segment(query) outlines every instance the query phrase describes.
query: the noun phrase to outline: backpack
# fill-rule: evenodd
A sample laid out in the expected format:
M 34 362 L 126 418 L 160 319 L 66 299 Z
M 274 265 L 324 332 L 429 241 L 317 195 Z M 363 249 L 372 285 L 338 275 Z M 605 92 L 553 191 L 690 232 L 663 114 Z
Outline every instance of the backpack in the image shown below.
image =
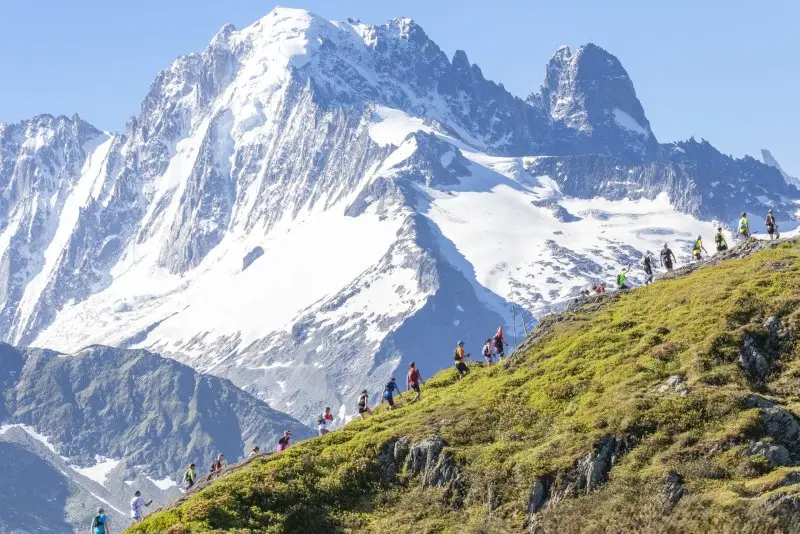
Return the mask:
M 486 345 L 485 345 L 483 349 L 483 355 L 486 357 L 490 357 L 491 355 L 491 350 L 490 346 Z
M 94 530 L 94 534 L 105 534 L 106 530 L 105 526 L 106 522 L 106 517 L 98 513 L 93 519 L 92 526 Z
M 184 482 L 188 483 L 192 481 L 194 477 L 191 476 L 191 470 L 187 470 L 184 476 Z
M 624 273 L 620 273 L 617 277 L 617 284 L 621 286 L 622 285 L 625 283 L 626 279 L 625 275 Z
M 461 359 L 459 355 L 458 348 L 456 348 L 454 354 L 454 360 L 455 362 L 459 362 Z
M 363 394 L 359 397 L 358 402 L 358 406 L 364 408 L 362 407 L 366 407 L 367 395 Z

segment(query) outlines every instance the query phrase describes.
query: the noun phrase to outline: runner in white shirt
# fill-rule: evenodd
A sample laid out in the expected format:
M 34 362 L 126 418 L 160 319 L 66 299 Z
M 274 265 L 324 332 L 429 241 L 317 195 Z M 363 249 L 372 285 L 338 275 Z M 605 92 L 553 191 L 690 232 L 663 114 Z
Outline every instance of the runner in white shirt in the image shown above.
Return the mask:
M 141 492 L 137 490 L 134 497 L 131 501 L 131 516 L 135 522 L 139 522 L 143 519 L 144 515 L 143 508 L 152 504 L 152 500 L 145 502 L 141 496 Z

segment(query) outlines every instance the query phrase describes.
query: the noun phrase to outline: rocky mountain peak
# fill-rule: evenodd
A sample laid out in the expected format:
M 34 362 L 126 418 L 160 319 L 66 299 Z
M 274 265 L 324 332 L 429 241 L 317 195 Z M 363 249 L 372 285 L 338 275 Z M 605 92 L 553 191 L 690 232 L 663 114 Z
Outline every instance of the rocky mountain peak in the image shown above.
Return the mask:
M 560 47 L 547 65 L 540 100 L 541 104 L 555 122 L 569 129 L 593 137 L 595 145 L 599 143 L 603 152 L 630 153 L 639 157 L 646 153 L 652 153 L 656 147 L 656 141 L 628 73 L 616 57 L 597 45 L 590 43 L 579 47 L 573 54 L 567 46 Z

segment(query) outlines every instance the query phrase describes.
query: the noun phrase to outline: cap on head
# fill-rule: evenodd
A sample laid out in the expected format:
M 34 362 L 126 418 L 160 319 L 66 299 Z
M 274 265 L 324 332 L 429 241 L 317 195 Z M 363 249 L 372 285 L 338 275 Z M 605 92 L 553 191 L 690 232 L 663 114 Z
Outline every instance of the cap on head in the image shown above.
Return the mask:
M 97 513 L 100 514 L 104 514 L 105 512 L 103 508 L 101 507 L 97 509 Z
M 134 495 L 138 497 L 139 496 L 141 496 L 141 491 L 137 490 L 136 490 Z
M 193 463 L 191 463 L 190 466 L 190 468 L 193 468 L 197 466 Z
M 364 394 L 368 393 L 367 392 L 367 390 L 366 389 L 362 389 L 361 393 Z
M 741 214 L 742 217 L 746 217 L 746 212 L 742 212 L 742 216 Z
M 458 346 L 463 346 L 464 344 L 464 342 L 463 341 L 459 341 L 458 344 Z
M 289 435 L 293 434 L 292 433 L 291 430 L 286 430 L 284 433 L 284 434 Z

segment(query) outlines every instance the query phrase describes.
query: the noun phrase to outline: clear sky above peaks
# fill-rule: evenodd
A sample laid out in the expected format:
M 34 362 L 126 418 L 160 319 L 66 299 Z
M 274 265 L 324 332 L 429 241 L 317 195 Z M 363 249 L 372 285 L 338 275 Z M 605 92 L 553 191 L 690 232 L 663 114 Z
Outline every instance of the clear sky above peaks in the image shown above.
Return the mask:
M 681 0 L 666 2 L 575 0 L 571 2 L 520 0 L 462 1 L 428 0 L 287 0 L 283 5 L 308 9 L 329 19 L 357 18 L 369 24 L 400 16 L 413 17 L 449 56 L 457 49 L 465 49 L 471 62 L 479 64 L 486 77 L 502 83 L 513 93 L 524 97 L 540 88 L 545 65 L 560 44 L 574 47 L 592 41 L 617 56 L 630 74 L 656 136 L 662 141 L 705 137 L 724 153 L 760 157 L 760 148 L 769 148 L 788 173 L 800 176 L 800 145 L 796 128 L 800 121 L 800 45 L 797 40 L 800 3 L 793 0 L 709 0 L 704 2 Z M 179 55 L 202 50 L 222 25 L 229 22 L 241 29 L 268 13 L 276 5 L 270 1 L 166 0 L 139 0 L 134 2 L 39 0 L 0 0 L 0 121 L 13 122 L 41 113 L 78 114 L 101 129 L 117 131 L 136 113 L 155 74 Z

